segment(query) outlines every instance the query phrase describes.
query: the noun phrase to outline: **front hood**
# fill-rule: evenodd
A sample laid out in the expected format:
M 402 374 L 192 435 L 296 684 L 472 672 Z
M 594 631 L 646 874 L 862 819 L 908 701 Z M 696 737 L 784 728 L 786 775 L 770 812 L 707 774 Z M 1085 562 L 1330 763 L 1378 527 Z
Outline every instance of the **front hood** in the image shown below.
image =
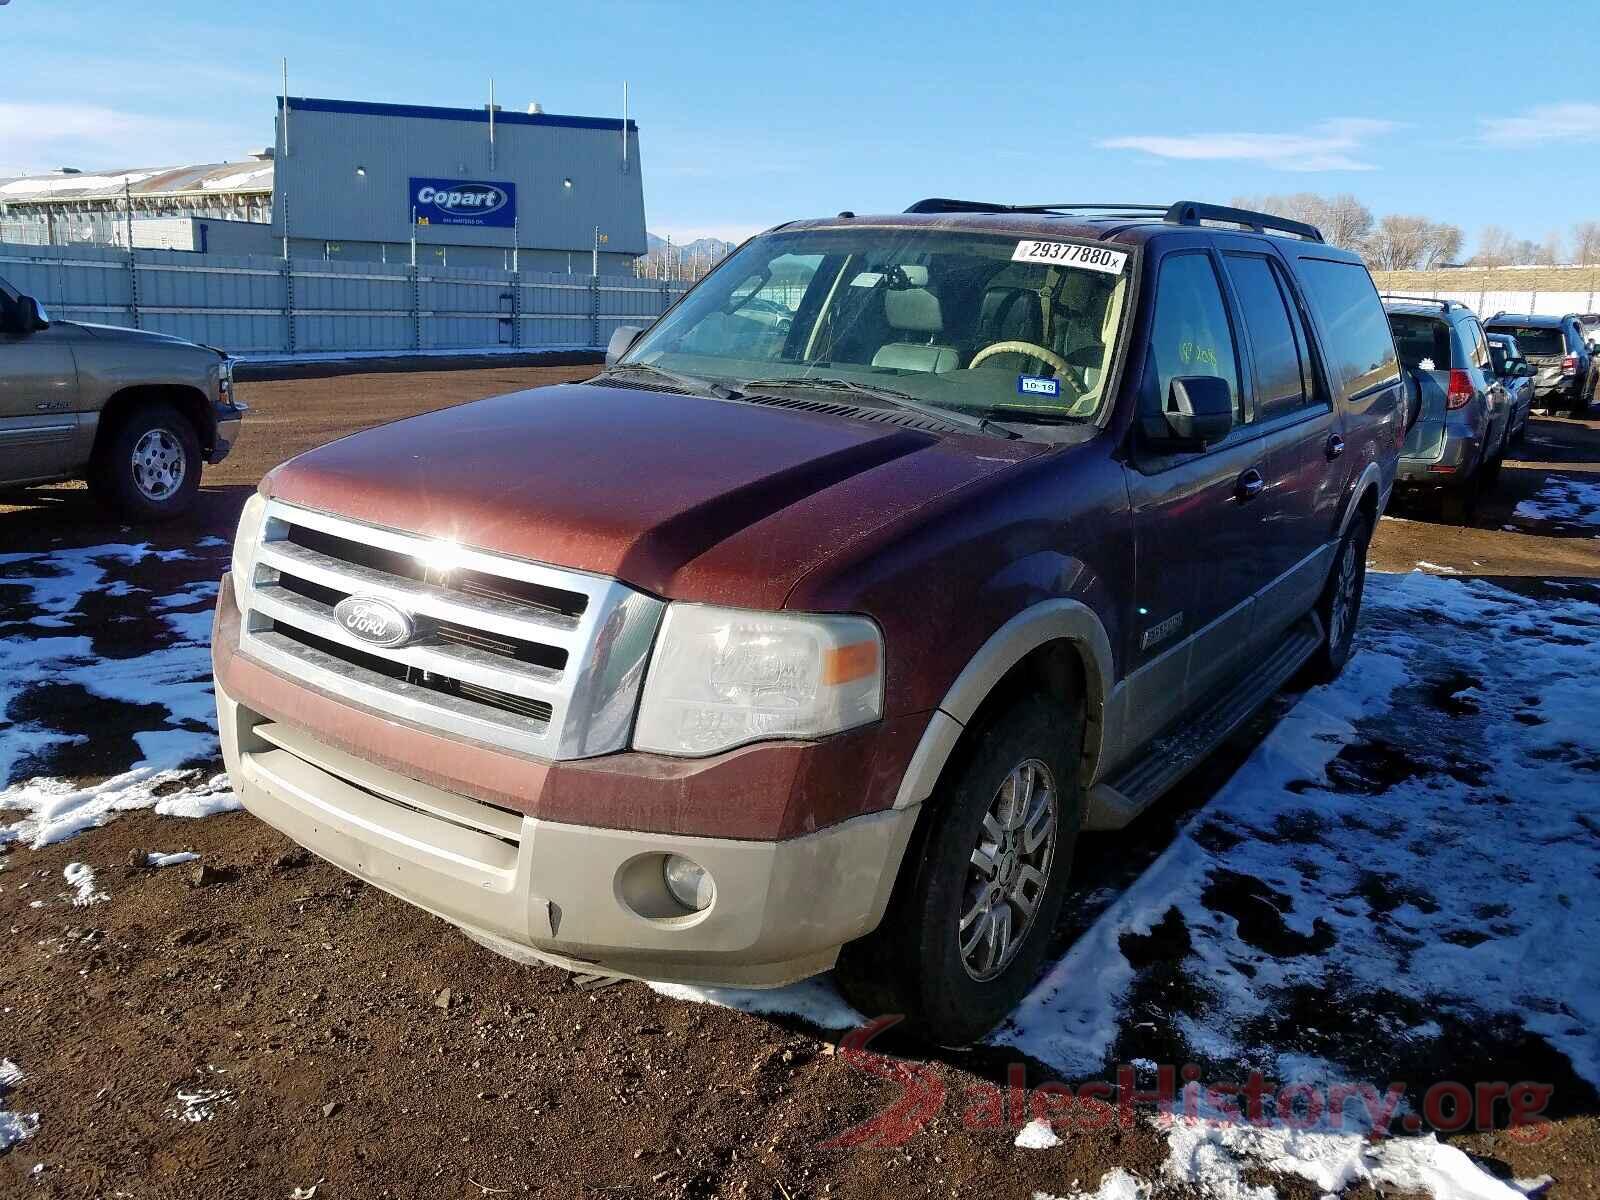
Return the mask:
M 97 341 L 113 343 L 173 346 L 178 346 L 215 353 L 220 353 L 183 338 L 157 332 L 117 326 L 76 322 L 51 322 L 55 324 L 69 325 L 91 336 Z
M 350 436 L 291 460 L 269 475 L 267 490 L 283 501 L 491 551 L 615 577 L 662 597 L 777 608 L 797 580 L 848 544 L 936 498 L 1042 451 L 1042 444 L 960 435 L 944 436 L 849 418 L 612 386 L 568 384 L 507 395 L 408 419 Z

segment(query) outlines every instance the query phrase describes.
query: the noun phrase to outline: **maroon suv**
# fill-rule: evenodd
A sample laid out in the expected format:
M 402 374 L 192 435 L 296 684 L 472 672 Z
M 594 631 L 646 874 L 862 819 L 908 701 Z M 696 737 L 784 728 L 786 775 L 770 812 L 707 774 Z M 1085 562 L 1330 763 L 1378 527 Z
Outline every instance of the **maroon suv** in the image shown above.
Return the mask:
M 578 969 L 697 983 L 772 987 L 835 966 L 846 995 L 863 1011 L 904 1013 L 923 1035 L 956 1042 L 984 1032 L 1032 986 L 1060 910 L 1078 831 L 1126 824 L 1303 666 L 1330 675 L 1348 659 L 1362 592 L 1366 546 L 1395 476 L 1405 403 L 1388 322 L 1364 266 L 1304 225 L 1202 204 L 1108 209 L 924 201 L 906 214 L 793 222 L 749 241 L 647 331 L 618 330 L 603 375 L 420 416 L 340 440 L 274 469 L 246 507 L 218 611 L 213 651 L 224 748 L 232 780 L 249 809 L 336 864 L 458 925 L 494 950 Z

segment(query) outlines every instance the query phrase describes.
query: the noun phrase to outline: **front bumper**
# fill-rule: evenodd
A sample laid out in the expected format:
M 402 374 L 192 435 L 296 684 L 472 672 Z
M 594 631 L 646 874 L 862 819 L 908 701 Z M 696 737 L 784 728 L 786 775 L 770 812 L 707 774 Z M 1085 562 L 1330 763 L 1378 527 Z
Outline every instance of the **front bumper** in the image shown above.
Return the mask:
M 220 736 L 230 780 L 245 806 L 258 817 L 344 870 L 463 928 L 468 934 L 512 958 L 534 957 L 573 969 L 701 985 L 775 987 L 829 968 L 843 944 L 873 930 L 881 919 L 917 816 L 917 807 L 866 812 L 799 836 L 755 839 L 609 827 L 531 814 L 528 805 L 487 800 L 418 776 L 426 773 L 382 754 L 373 738 L 351 735 L 376 718 L 269 673 L 237 651 L 238 611 L 225 584 L 214 639 Z M 684 854 L 707 869 L 716 885 L 709 908 L 692 914 L 673 904 L 661 883 L 660 862 L 665 854 Z M 631 777 L 638 810 L 646 813 L 665 782 L 643 769 Z M 461 765 L 470 774 L 475 755 L 485 775 L 496 773 L 501 752 L 469 747 Z M 531 791 L 544 791 L 557 765 L 523 777 Z M 748 808 L 760 802 L 747 794 L 731 798 Z M 295 691 L 297 702 L 285 705 L 281 686 Z M 413 743 L 432 736 L 400 728 Z M 650 757 L 615 755 L 595 763 Z M 841 786 L 865 787 L 859 775 Z
M 219 405 L 215 408 L 216 434 L 213 446 L 206 460 L 209 465 L 216 465 L 225 459 L 238 439 L 243 424 L 243 415 L 247 410 L 244 405 Z

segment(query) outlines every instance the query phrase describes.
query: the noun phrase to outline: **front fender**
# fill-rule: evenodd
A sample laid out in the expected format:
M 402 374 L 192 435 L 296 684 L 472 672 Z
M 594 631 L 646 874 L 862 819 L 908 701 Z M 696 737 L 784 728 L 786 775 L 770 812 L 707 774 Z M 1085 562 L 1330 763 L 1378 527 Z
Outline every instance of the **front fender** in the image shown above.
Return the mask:
M 1113 681 L 1114 663 L 1109 637 L 1097 614 L 1082 601 L 1060 598 L 1039 602 L 1014 616 L 984 642 L 952 684 L 929 723 L 904 776 L 894 805 L 899 809 L 927 800 L 966 726 L 1002 679 L 1033 651 L 1056 640 L 1069 642 L 1079 654 L 1085 680 L 1085 781 L 1092 779 L 1104 744 L 1105 703 Z

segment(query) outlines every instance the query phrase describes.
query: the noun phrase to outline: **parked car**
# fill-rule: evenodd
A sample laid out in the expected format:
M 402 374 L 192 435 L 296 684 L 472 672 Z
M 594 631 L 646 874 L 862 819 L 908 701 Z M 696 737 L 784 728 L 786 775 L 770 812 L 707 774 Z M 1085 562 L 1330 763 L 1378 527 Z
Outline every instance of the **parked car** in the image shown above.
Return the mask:
M 0 486 L 26 485 L 85 477 L 98 498 L 132 519 L 167 520 L 187 510 L 197 493 L 203 463 L 221 463 L 236 442 L 245 408 L 233 396 L 232 363 L 225 353 L 174 337 L 142 330 L 51 320 L 40 303 L 0 280 Z
M 1496 485 L 1508 445 L 1512 403 L 1494 369 L 1485 331 L 1474 314 L 1460 302 L 1386 294 L 1383 302 L 1400 360 L 1419 387 L 1422 412 L 1407 435 L 1399 464 L 1397 483 L 1408 489 L 1437 491 L 1447 518 L 1469 520 L 1483 491 Z
M 1593 386 L 1594 356 L 1575 313 L 1559 316 L 1502 314 L 1497 314 L 1485 324 L 1488 331 L 1513 335 L 1527 358 L 1539 371 L 1534 380 L 1535 407 L 1552 411 L 1566 410 L 1574 416 L 1582 416 L 1588 409 Z
M 1367 268 L 1304 224 L 1200 203 L 1117 210 L 930 200 L 899 215 L 790 222 L 745 243 L 647 331 L 619 330 L 601 376 L 441 411 L 353 435 L 275 468 L 246 506 L 216 612 L 213 650 L 221 735 L 229 775 L 248 809 L 337 865 L 460 926 L 495 951 L 581 970 L 704 984 L 772 987 L 833 967 L 851 1002 L 947 1043 L 980 1036 L 1032 986 L 1051 941 L 1080 830 L 1126 825 L 1301 668 L 1329 678 L 1346 664 L 1361 604 L 1367 545 L 1394 481 L 1406 407 L 1395 346 Z M 750 357 L 738 310 L 776 270 L 805 280 L 787 336 Z
M 1524 439 L 1533 401 L 1533 380 L 1538 370 L 1525 358 L 1515 338 L 1508 334 L 1488 333 L 1487 337 L 1493 369 L 1497 378 L 1508 395 L 1511 405 L 1508 440 L 1513 444 L 1519 443 Z

